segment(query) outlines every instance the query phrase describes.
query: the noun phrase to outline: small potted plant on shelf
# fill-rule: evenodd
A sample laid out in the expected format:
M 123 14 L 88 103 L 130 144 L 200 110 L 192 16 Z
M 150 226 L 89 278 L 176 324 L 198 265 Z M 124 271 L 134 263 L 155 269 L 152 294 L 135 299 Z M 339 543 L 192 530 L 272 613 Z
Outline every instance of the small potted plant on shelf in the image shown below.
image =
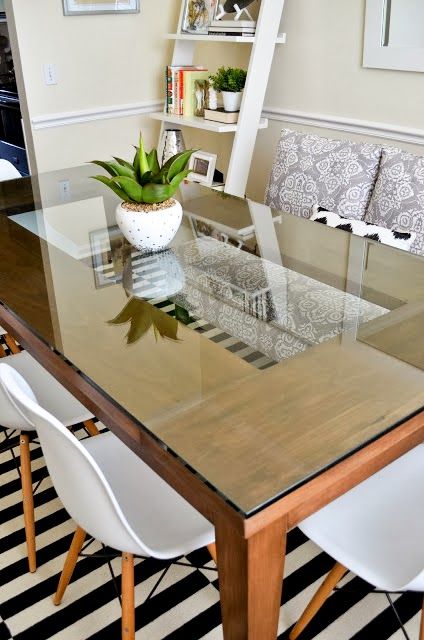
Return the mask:
M 182 216 L 182 208 L 179 202 L 172 197 L 180 184 L 191 171 L 186 167 L 194 150 L 189 150 L 176 154 L 166 161 L 161 168 L 159 164 L 156 148 L 146 154 L 141 133 L 140 140 L 132 163 L 117 157 L 111 163 L 97 160 L 91 162 L 106 170 L 110 177 L 103 175 L 91 176 L 113 190 L 122 201 L 118 206 L 116 212 L 116 221 L 126 239 L 140 251 L 156 251 L 164 249 L 172 240 L 181 224 Z
M 240 110 L 242 96 L 242 92 L 245 86 L 247 72 L 244 70 L 239 68 L 225 67 L 220 67 L 217 72 L 209 77 L 210 82 L 215 90 L 222 93 L 224 108 L 225 111 L 234 112 Z

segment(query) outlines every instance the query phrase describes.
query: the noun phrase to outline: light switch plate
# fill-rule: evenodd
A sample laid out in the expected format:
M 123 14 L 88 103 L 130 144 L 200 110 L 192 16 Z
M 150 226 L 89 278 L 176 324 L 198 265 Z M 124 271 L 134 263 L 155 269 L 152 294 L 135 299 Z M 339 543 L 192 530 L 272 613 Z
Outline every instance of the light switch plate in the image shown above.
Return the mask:
M 56 68 L 54 64 L 52 63 L 46 63 L 43 68 L 44 70 L 44 74 L 45 84 L 48 85 L 56 85 L 57 83 Z

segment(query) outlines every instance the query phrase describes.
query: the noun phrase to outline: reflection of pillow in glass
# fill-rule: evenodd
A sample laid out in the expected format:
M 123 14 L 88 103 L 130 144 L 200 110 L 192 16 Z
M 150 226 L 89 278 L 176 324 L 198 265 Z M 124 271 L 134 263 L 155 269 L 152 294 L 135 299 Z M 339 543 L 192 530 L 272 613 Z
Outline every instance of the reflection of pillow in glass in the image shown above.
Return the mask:
M 309 219 L 328 226 L 349 232 L 362 237 L 367 238 L 397 248 L 410 251 L 417 234 L 394 228 L 390 229 L 367 222 L 359 220 L 348 219 L 317 205 L 313 205 L 311 218 Z

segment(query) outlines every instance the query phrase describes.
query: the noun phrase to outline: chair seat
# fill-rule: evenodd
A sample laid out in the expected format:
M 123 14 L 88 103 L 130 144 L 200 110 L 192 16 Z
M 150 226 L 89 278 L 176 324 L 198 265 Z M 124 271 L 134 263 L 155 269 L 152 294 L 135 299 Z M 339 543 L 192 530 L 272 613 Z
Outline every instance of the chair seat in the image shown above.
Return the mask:
M 150 549 L 151 555 L 157 558 L 165 559 L 177 557 L 214 542 L 215 536 L 214 527 L 185 500 L 155 473 L 135 454 L 113 434 L 109 432 L 83 441 L 85 447 L 93 457 L 105 476 L 125 517 L 136 535 L 143 541 L 144 548 L 134 549 L 132 553 L 144 555 L 146 546 Z M 119 551 L 131 551 L 127 549 L 120 549 L 116 546 Z
M 302 522 L 299 526 L 306 535 L 341 564 L 376 587 L 388 591 L 398 591 L 405 590 L 424 591 L 424 445 L 419 445 L 362 483 Z
M 50 413 L 54 416 L 67 427 L 92 419 L 93 415 L 45 369 L 26 351 L 23 351 L 18 354 L 5 357 L 1 359 L 1 362 L 6 363 L 12 367 L 22 375 L 29 383 L 39 403 Z

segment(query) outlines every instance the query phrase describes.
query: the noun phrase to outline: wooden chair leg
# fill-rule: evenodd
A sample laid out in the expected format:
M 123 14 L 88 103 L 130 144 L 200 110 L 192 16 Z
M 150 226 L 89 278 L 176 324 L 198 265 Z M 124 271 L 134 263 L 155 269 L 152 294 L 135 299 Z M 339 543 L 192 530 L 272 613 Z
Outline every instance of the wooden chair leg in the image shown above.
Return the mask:
M 134 559 L 132 554 L 124 553 L 122 555 L 122 640 L 135 640 L 135 615 L 134 592 Z
M 424 640 L 424 598 L 423 601 L 421 617 L 420 631 L 419 640 Z
M 216 565 L 218 564 L 217 561 L 217 555 L 216 544 L 214 543 L 212 543 L 207 546 L 207 547 L 210 554 Z
M 90 436 L 95 436 L 99 434 L 100 433 L 92 419 L 88 420 L 87 420 L 83 423 Z
M 33 489 L 32 482 L 31 463 L 29 443 L 29 435 L 21 432 L 20 441 L 21 480 L 22 485 L 23 507 L 25 532 L 29 567 L 30 572 L 36 572 L 36 556 L 35 533 L 34 510 Z
M 85 539 L 86 535 L 85 531 L 79 527 L 78 527 L 75 532 L 70 548 L 68 552 L 62 572 L 60 577 L 59 582 L 53 601 L 55 605 L 59 605 L 61 602 L 66 589 L 71 579 L 77 560 Z
M 5 357 L 6 357 L 6 353 L 4 348 L 2 344 L 0 342 L 0 358 Z
M 16 354 L 20 353 L 20 350 L 18 346 L 14 340 L 9 334 L 5 334 L 3 337 L 12 354 Z
M 338 583 L 347 572 L 348 571 L 345 567 L 338 563 L 336 563 L 321 585 L 304 611 L 289 636 L 289 640 L 296 640 L 317 613 Z

